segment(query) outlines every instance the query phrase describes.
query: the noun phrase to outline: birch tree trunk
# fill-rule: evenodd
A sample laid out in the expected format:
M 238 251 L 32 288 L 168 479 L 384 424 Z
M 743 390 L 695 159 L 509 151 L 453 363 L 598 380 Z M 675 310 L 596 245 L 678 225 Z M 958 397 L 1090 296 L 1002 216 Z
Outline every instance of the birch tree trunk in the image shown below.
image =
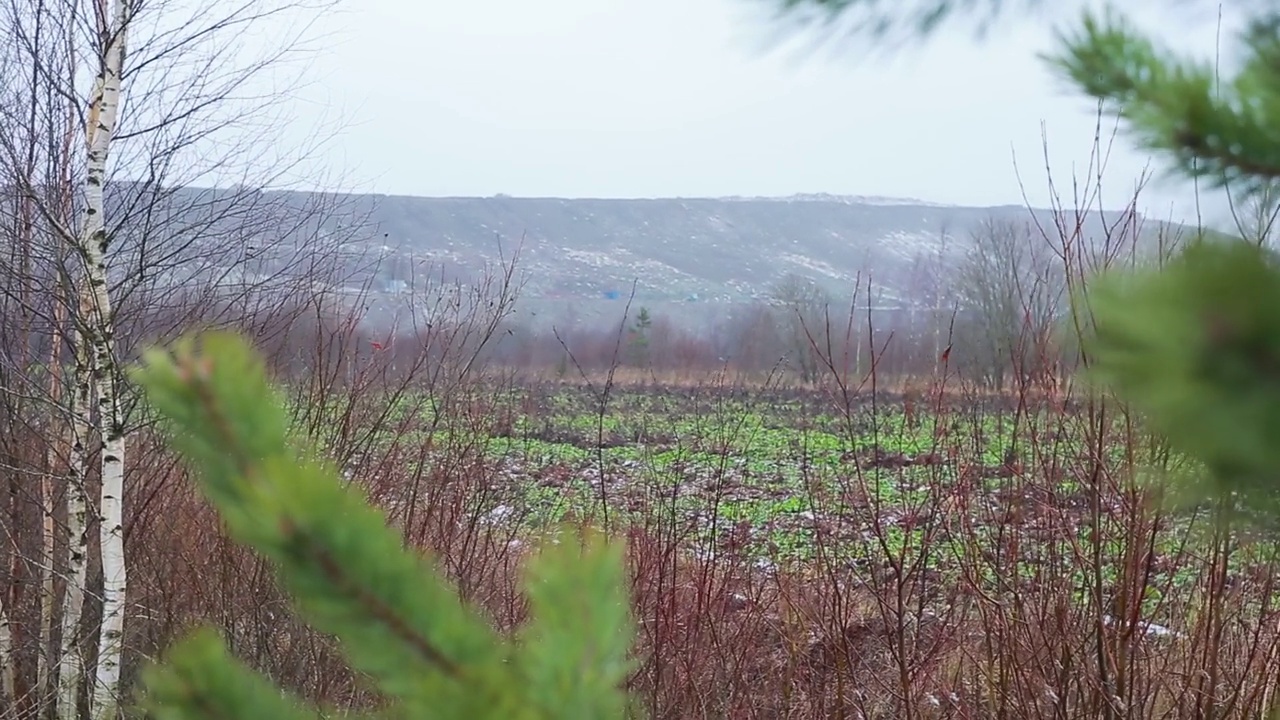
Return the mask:
M 14 672 L 12 635 L 9 612 L 2 594 L 0 594 L 0 707 L 4 707 L 13 702 L 15 689 Z
M 101 492 L 99 510 L 101 560 L 103 569 L 102 620 L 99 630 L 96 675 L 90 698 L 90 716 L 96 719 L 115 718 L 119 686 L 127 580 L 123 532 L 123 510 L 125 443 L 125 423 L 118 394 L 119 374 L 114 355 L 114 323 L 108 280 L 108 235 L 106 231 L 104 190 L 109 152 L 120 109 L 122 73 L 128 27 L 133 11 L 133 0 L 116 0 L 110 19 L 99 14 L 100 36 L 107 39 L 90 104 L 85 185 L 85 221 L 80 239 L 92 309 L 87 323 L 101 442 Z
M 67 509 L 68 544 L 66 563 L 66 588 L 61 621 L 61 645 L 58 656 L 58 675 L 57 712 L 59 720 L 78 720 L 78 697 L 84 673 L 83 643 L 80 632 L 85 597 L 89 546 L 86 477 L 90 428 L 90 403 L 92 392 L 92 372 L 88 344 L 83 332 L 74 332 L 75 360 L 75 385 L 72 403 L 72 443 L 68 466 Z M 89 313 L 89 302 L 86 294 L 81 292 L 79 316 L 84 317 Z
M 42 577 L 40 645 L 37 685 L 41 692 L 40 717 L 49 718 L 60 696 L 57 682 L 61 648 L 54 646 L 54 629 L 59 620 L 55 576 L 70 577 L 56 553 L 59 528 L 55 518 L 59 501 L 67 511 L 68 524 L 74 520 L 67 504 L 76 492 L 63 492 L 60 497 L 56 490 L 60 481 L 70 490 L 73 486 L 68 467 L 76 440 L 77 418 L 73 413 L 69 422 L 63 422 L 57 430 L 58 442 L 51 441 L 47 447 L 41 490 L 44 569 Z M 68 407 L 65 399 L 74 396 L 64 376 L 62 355 L 69 339 L 76 348 L 80 343 L 68 305 L 74 296 L 74 290 L 65 277 L 59 276 L 52 290 L 54 296 L 52 329 L 48 360 L 48 398 L 54 407 L 64 410 Z M 73 184 L 71 163 L 78 127 L 74 110 L 67 106 L 56 180 L 62 191 L 58 217 L 68 219 L 74 216 L 72 193 Z M 56 247 L 57 267 L 66 268 L 71 249 L 65 237 L 58 237 Z M 81 456 L 79 466 L 82 470 L 86 464 Z M 85 497 L 82 483 L 78 495 Z M 84 519 L 83 511 L 79 519 L 82 524 Z M 83 523 L 78 531 L 83 535 Z
M 74 443 L 73 430 L 69 423 L 56 430 L 60 442 L 50 442 L 46 454 L 46 467 L 41 479 L 40 503 L 43 515 L 42 530 L 42 556 L 45 560 L 41 580 L 40 631 L 40 649 L 37 682 L 41 695 L 40 707 L 43 717 L 49 704 L 58 696 L 54 686 L 55 670 L 59 661 L 52 646 L 56 599 L 55 576 L 60 564 L 55 560 L 57 531 L 55 520 L 55 503 L 57 478 L 64 475 L 62 458 L 70 456 L 70 448 Z M 64 286 L 60 283 L 55 287 L 54 330 L 49 356 L 49 397 L 55 405 L 60 406 L 64 393 L 62 382 L 62 349 L 64 342 L 62 330 L 66 321 Z

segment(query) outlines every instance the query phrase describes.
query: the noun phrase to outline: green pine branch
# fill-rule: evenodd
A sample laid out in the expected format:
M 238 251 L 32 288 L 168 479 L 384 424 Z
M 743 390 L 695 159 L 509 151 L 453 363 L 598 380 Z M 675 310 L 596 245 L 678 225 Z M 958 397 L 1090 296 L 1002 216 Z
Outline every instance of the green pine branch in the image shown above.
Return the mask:
M 144 677 L 150 716 L 156 720 L 228 720 L 244 718 L 277 718 L 281 720 L 314 720 L 318 717 L 333 717 L 339 714 L 334 710 L 308 710 L 298 698 L 282 692 L 263 676 L 247 668 L 228 653 L 220 638 L 210 630 L 201 629 L 168 651 L 168 664 L 162 669 L 151 667 Z M 351 720 L 357 720 L 360 716 L 344 715 Z
M 1252 21 L 1239 39 L 1247 55 L 1235 76 L 1220 78 L 1212 62 L 1181 59 L 1178 54 L 1142 35 L 1131 23 L 1114 11 L 1086 12 L 1078 30 L 1060 35 L 1062 50 L 1046 56 L 1051 65 L 1089 96 L 1098 99 L 1120 115 L 1138 146 L 1169 158 L 1172 168 L 1186 176 L 1205 179 L 1213 186 L 1231 185 L 1244 194 L 1259 192 L 1280 174 L 1280 34 L 1280 15 L 1269 14 Z
M 383 515 L 368 505 L 354 488 L 338 482 L 336 470 L 290 434 L 282 397 L 268 383 L 262 363 L 247 343 L 232 334 L 214 333 L 180 340 L 171 351 L 151 350 L 134 376 L 154 408 L 169 421 L 174 445 L 197 472 L 200 487 L 225 519 L 229 534 L 274 561 L 281 584 L 294 598 L 303 616 L 319 631 L 337 637 L 353 668 L 373 680 L 382 693 L 397 703 L 393 716 L 456 718 L 552 718 L 568 706 L 581 718 L 622 718 L 628 702 L 621 688 L 629 671 L 632 628 L 619 549 L 597 538 L 562 543 L 534 563 L 529 588 L 534 617 L 519 644 L 496 634 L 478 612 L 464 604 L 430 561 L 404 548 Z M 262 683 L 218 654 L 208 636 L 199 636 L 180 647 L 170 666 L 151 675 L 149 701 L 169 717 L 277 717 L 273 715 L 224 714 L 226 708 L 267 707 Z M 225 685 L 243 681 L 243 696 L 224 693 Z M 192 684 L 202 673 L 210 682 Z
M 1229 500 L 1228 506 L 1246 513 L 1252 520 L 1280 519 L 1280 501 L 1275 493 L 1280 476 L 1280 326 L 1280 259 L 1272 252 L 1241 241 L 1194 243 L 1163 269 L 1139 273 L 1119 273 L 1101 279 L 1092 289 L 1090 301 L 1097 317 L 1095 333 L 1085 342 L 1096 361 L 1090 377 L 1130 402 L 1144 416 L 1147 425 L 1203 464 L 1208 472 L 1196 489 L 1211 495 Z
M 954 23 L 962 18 L 978 18 L 976 29 L 980 35 L 985 33 L 996 20 L 1012 8 L 1027 10 L 1040 6 L 1043 0 L 773 0 L 779 6 L 783 17 L 799 21 L 802 25 L 833 29 L 852 38 L 868 38 L 881 43 L 930 36 L 950 22 Z

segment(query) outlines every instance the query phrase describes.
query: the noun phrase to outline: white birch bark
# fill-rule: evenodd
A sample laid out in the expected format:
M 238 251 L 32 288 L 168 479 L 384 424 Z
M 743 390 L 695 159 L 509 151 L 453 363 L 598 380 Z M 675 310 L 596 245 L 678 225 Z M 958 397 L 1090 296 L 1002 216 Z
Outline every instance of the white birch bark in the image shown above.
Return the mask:
M 71 457 L 75 429 L 74 420 L 55 428 L 53 422 L 48 431 L 51 435 L 57 433 L 58 441 L 50 441 L 46 449 L 46 470 L 41 479 L 40 503 L 43 515 L 42 530 L 42 563 L 40 612 L 39 659 L 37 682 L 40 694 L 39 711 L 41 717 L 47 717 L 57 698 L 56 675 L 59 659 L 53 646 L 56 605 L 55 576 L 59 574 L 62 563 L 55 556 L 59 529 L 55 521 L 56 511 L 57 484 L 59 479 L 67 480 L 63 459 Z M 65 285 L 59 283 L 54 286 L 53 336 L 48 357 L 48 396 L 56 408 L 62 408 L 66 396 L 62 372 L 62 350 L 66 340 L 67 314 Z M 67 247 L 59 244 L 59 261 L 65 261 Z M 58 412 L 54 417 L 63 418 L 62 412 Z M 63 503 L 70 494 L 63 493 Z
M 13 673 L 14 667 L 12 660 L 12 634 L 9 615 L 3 597 L 0 597 L 0 707 L 3 707 L 14 699 L 15 686 Z
M 55 557 L 57 532 L 55 521 L 55 490 L 59 463 L 58 444 L 51 442 L 45 455 L 47 468 L 41 479 L 40 503 L 43 515 L 42 530 L 42 561 L 39 650 L 37 684 L 41 694 L 40 709 L 42 717 L 47 716 L 47 705 L 57 696 L 53 688 L 53 672 L 58 661 L 52 650 L 52 644 L 56 596 L 54 578 L 58 563 Z M 61 381 L 61 350 L 63 339 L 56 330 L 50 351 L 49 396 L 56 405 L 61 406 L 63 395 Z M 60 293 L 55 297 L 54 326 L 59 330 L 63 327 L 64 317 L 63 300 Z M 63 451 L 74 443 L 69 427 L 58 431 Z
M 99 630 L 96 675 L 91 691 L 90 716 L 96 720 L 115 718 L 118 697 L 127 583 L 123 530 L 125 427 L 118 395 L 119 374 L 114 355 L 114 327 L 108 280 L 108 237 L 105 225 L 104 189 L 108 157 L 122 102 L 121 83 L 127 31 L 133 11 L 132 0 L 115 0 L 111 19 L 101 18 L 107 40 L 90 106 L 90 121 L 87 131 L 87 155 L 85 185 L 86 210 L 81 245 L 93 307 L 89 323 L 95 388 L 101 439 L 100 549 L 103 572 L 103 614 Z
M 85 483 L 88 457 L 87 444 L 90 433 L 90 403 L 92 392 L 92 371 L 88 341 L 78 329 L 73 336 L 75 351 L 75 383 L 72 402 L 72 443 L 68 466 L 67 509 L 68 543 L 66 563 L 66 587 L 61 620 L 61 641 L 58 655 L 57 692 L 57 715 L 60 720 L 78 720 L 77 700 L 84 672 L 84 664 L 80 628 L 85 598 L 89 547 L 88 522 L 88 501 Z M 90 302 L 82 291 L 79 304 L 81 317 L 88 315 Z

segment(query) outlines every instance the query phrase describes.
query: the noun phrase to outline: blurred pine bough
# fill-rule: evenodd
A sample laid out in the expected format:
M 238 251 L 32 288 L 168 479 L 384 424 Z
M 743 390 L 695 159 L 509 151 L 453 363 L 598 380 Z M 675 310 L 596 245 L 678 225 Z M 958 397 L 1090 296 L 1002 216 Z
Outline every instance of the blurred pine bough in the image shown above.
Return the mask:
M 211 333 L 182 339 L 171 351 L 151 350 L 133 376 L 165 421 L 174 445 L 196 471 L 199 487 L 221 514 L 231 536 L 269 558 L 304 619 L 320 631 L 338 638 L 348 662 L 375 684 L 390 705 L 370 718 L 623 718 L 634 710 L 623 687 L 630 671 L 633 631 L 620 548 L 597 537 L 558 539 L 527 567 L 526 593 L 531 620 L 513 637 L 500 636 L 444 582 L 429 561 L 402 546 L 399 537 L 353 487 L 341 484 L 335 469 L 289 434 L 283 402 L 267 381 L 263 363 L 247 342 L 233 334 Z M 274 719 L 363 716 L 334 709 L 308 708 L 232 657 L 215 633 L 203 629 L 174 647 L 164 663 L 147 671 L 142 702 L 150 716 L 163 720 L 210 718 Z

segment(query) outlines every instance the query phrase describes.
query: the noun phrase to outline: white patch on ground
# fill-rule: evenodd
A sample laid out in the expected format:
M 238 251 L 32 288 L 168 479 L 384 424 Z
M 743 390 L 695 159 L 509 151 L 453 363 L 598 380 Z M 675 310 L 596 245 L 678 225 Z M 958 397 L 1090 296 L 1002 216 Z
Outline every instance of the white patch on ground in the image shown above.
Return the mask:
M 940 242 L 940 237 L 936 234 L 921 232 L 896 231 L 883 236 L 878 244 L 880 249 L 884 251 L 908 260 L 923 254 L 931 255 L 936 253 Z
M 463 262 L 464 258 L 463 253 L 452 250 L 438 248 L 434 249 L 430 249 L 417 253 L 416 257 L 437 264 L 443 261 Z
M 643 259 L 634 261 L 631 265 L 638 273 L 648 273 L 654 276 L 666 278 L 675 276 L 690 277 L 694 277 L 693 275 L 664 262 L 652 259 Z
M 790 253 L 783 253 L 777 258 L 781 262 L 786 262 L 813 272 L 819 273 L 839 280 L 850 281 L 854 280 L 854 275 L 840 270 L 829 263 L 811 257 Z
M 618 259 L 618 252 L 588 251 L 564 247 L 559 249 L 564 260 L 577 262 L 597 267 L 618 267 L 630 264 Z

